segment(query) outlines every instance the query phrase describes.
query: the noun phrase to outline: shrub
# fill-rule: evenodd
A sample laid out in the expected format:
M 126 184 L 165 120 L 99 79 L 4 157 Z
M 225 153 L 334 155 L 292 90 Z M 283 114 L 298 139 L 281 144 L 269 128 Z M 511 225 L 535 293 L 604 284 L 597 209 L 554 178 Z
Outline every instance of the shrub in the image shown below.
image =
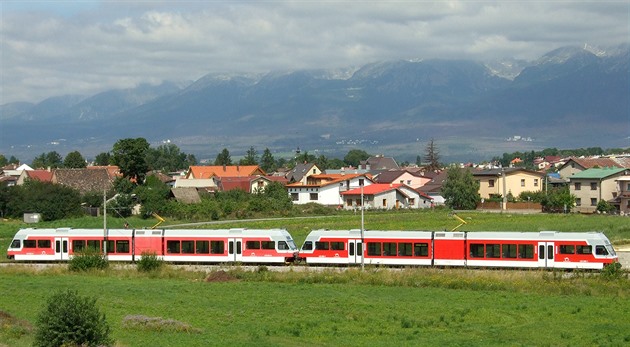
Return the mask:
M 601 277 L 607 280 L 611 280 L 620 279 L 622 276 L 623 272 L 620 267 L 622 267 L 620 263 L 616 262 L 608 265 L 604 267 L 601 273 Z
M 34 346 L 53 347 L 73 345 L 84 346 L 111 346 L 114 342 L 110 337 L 110 327 L 107 322 L 105 315 L 100 313 L 96 305 L 96 299 L 94 298 L 80 296 L 77 291 L 68 290 L 54 294 L 49 298 L 46 306 L 37 319 Z
M 69 260 L 68 269 L 71 271 L 87 271 L 91 269 L 96 269 L 100 270 L 108 268 L 109 264 L 104 254 L 99 251 L 89 248 L 77 253 Z
M 140 259 L 137 263 L 137 267 L 138 271 L 144 272 L 148 272 L 156 270 L 162 267 L 163 261 L 159 259 L 156 253 L 153 252 L 143 251 Z

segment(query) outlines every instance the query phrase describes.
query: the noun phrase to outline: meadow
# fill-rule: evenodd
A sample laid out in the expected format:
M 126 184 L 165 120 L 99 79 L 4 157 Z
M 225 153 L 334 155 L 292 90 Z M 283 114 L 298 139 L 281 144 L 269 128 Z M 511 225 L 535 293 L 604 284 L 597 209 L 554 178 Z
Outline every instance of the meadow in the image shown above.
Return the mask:
M 185 271 L 168 265 L 156 272 L 140 273 L 134 269 L 111 266 L 106 270 L 75 274 L 64 267 L 36 270 L 29 266 L 0 266 L 0 346 L 31 346 L 36 318 L 50 293 L 70 288 L 78 290 L 80 294 L 96 297 L 99 309 L 106 314 L 117 346 L 339 346 L 464 345 L 471 346 L 620 346 L 630 344 L 630 285 L 627 274 L 611 280 L 598 273 L 535 271 L 505 271 L 419 268 L 392 270 L 376 268 L 342 270 L 334 268 L 321 272 L 292 270 L 280 273 L 263 266 L 251 272 L 237 266 L 210 273 Z M 458 230 L 575 231 L 599 230 L 604 232 L 616 246 L 630 242 L 630 226 L 627 217 L 605 216 L 523 214 L 462 212 L 458 215 L 468 222 Z M 351 213 L 324 217 L 294 219 L 226 222 L 185 227 L 238 227 L 259 228 L 286 227 L 300 245 L 311 228 L 360 228 L 360 215 Z M 365 215 L 366 229 L 401 229 L 450 230 L 460 224 L 444 210 L 418 212 L 370 212 Z M 102 228 L 102 219 L 83 218 L 77 220 L 40 223 L 37 227 L 65 226 Z M 2 221 L 0 225 L 0 246 L 4 254 L 14 232 L 26 224 L 16 221 Z M 132 228 L 151 227 L 155 220 L 129 219 Z M 110 228 L 122 227 L 125 221 L 112 218 L 107 221 Z M 185 224 L 181 221 L 167 221 L 164 225 Z

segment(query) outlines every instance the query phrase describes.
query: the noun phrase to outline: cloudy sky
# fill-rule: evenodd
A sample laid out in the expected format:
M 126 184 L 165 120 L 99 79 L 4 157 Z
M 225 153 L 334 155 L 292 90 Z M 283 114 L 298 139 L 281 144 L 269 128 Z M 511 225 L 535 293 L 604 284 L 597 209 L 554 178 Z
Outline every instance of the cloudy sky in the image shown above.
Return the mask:
M 195 80 L 208 73 L 259 72 L 308 68 L 329 68 L 355 66 L 380 60 L 446 58 L 496 59 L 510 57 L 532 60 L 553 49 L 568 45 L 613 46 L 630 41 L 630 0 L 604 1 L 505 0 L 495 1 L 330 1 L 322 0 L 300 1 L 211 1 L 207 0 L 179 1 L 60 1 L 0 0 L 0 104 L 18 101 L 38 102 L 48 97 L 69 94 L 90 95 L 107 89 L 132 87 L 140 83 L 158 83 L 164 80 Z

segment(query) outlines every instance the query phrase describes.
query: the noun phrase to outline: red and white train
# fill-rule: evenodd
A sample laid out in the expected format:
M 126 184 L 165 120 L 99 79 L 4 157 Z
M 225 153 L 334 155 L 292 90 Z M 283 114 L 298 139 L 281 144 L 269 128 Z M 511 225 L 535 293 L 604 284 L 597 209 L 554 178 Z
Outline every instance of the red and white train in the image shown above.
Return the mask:
M 44 229 L 29 228 L 18 230 L 7 251 L 7 256 L 18 261 L 59 261 L 68 260 L 76 253 L 88 248 L 105 252 L 109 261 L 135 261 L 140 259 L 143 252 L 151 252 L 167 262 L 197 262 L 220 263 L 240 262 L 247 263 L 280 264 L 295 261 L 298 250 L 290 234 L 285 229 L 268 229 L 264 230 L 240 229 L 205 230 L 199 229 L 182 230 L 152 229 L 109 229 L 105 232 L 98 229 L 74 229 L 70 228 Z
M 44 229 L 19 229 L 8 249 L 7 256 L 18 261 L 61 261 L 70 259 L 74 254 L 88 248 L 105 252 L 110 261 L 135 261 L 140 259 L 143 252 L 151 252 L 167 262 L 210 263 L 227 263 L 234 262 L 260 264 L 284 264 L 301 260 L 307 264 L 350 265 L 428 266 L 585 269 L 601 269 L 611 263 L 618 262 L 618 258 L 610 242 L 602 232 L 471 232 L 407 231 L 364 231 L 362 240 L 360 230 L 314 230 L 310 232 L 299 252 L 289 231 L 282 229 L 223 229 L 219 230 L 193 229 L 189 230 L 149 229 L 109 229 L 105 232 L 98 229 L 74 229 L 70 228 Z
M 424 231 L 365 231 L 362 240 L 360 230 L 314 230 L 306 238 L 298 256 L 308 264 L 328 264 L 343 265 L 358 264 L 402 266 L 412 265 L 419 266 L 446 266 L 506 268 L 548 268 L 571 269 L 601 269 L 605 266 L 614 262 L 618 262 L 618 258 L 608 238 L 601 232 L 566 232 L 544 231 L 538 233 L 528 232 L 450 232 Z

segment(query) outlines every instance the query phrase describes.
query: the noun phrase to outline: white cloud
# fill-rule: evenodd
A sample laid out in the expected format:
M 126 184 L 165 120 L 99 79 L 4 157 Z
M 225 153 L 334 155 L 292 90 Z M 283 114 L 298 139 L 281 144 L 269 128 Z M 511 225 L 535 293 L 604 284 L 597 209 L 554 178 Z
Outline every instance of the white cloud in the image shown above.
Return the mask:
M 91 94 L 112 88 L 125 88 L 147 81 L 196 79 L 209 72 L 258 72 L 302 68 L 322 68 L 354 66 L 380 60 L 418 58 L 462 58 L 485 59 L 508 57 L 534 59 L 559 46 L 582 44 L 606 46 L 628 42 L 630 35 L 628 2 L 609 1 L 396 1 L 384 2 L 364 1 L 320 2 L 306 1 L 216 2 L 212 1 L 152 2 L 89 1 L 79 8 L 66 1 L 50 6 L 50 1 L 19 7 L 16 1 L 2 2 L 0 37 L 2 56 L 0 74 L 0 104 L 16 101 L 39 101 L 47 97 L 63 94 Z

